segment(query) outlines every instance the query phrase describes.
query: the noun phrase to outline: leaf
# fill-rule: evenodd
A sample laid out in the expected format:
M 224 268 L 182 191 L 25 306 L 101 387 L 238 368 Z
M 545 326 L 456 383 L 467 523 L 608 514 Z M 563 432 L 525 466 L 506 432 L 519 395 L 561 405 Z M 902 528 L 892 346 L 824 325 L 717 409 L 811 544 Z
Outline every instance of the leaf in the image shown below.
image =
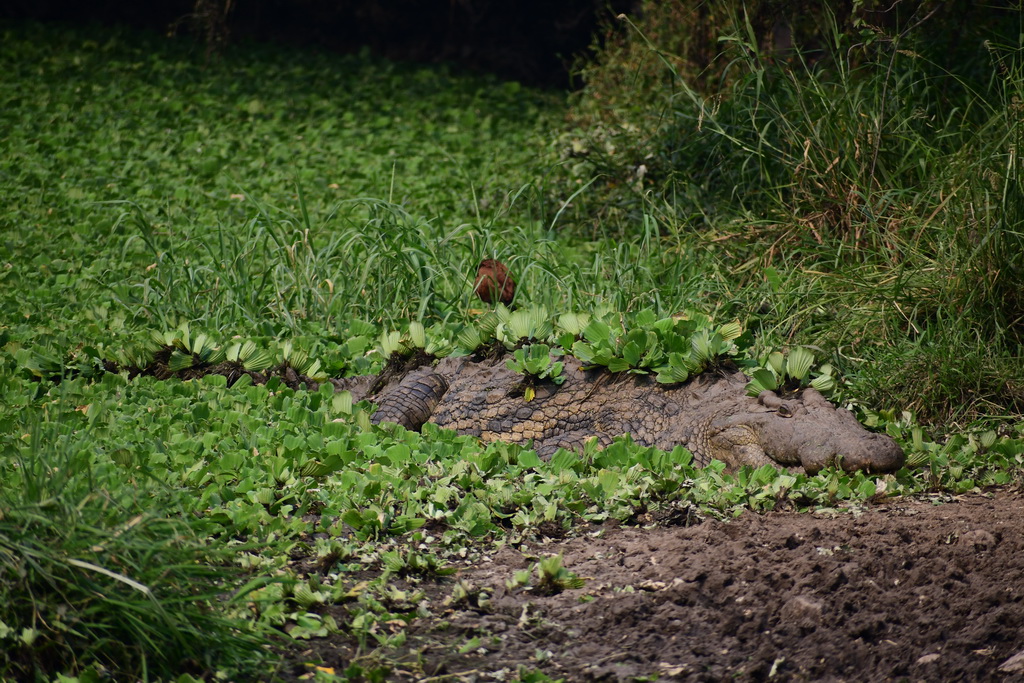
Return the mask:
M 562 334 L 558 335 L 555 341 L 557 345 L 567 352 L 571 351 L 572 346 L 577 340 L 576 336 L 564 331 Z
M 577 340 L 572 346 L 571 350 L 572 354 L 585 365 L 594 364 L 595 352 L 592 345 Z
M 327 377 L 321 371 L 321 364 L 319 359 L 313 359 L 300 373 L 313 379 L 321 381 Z
M 328 457 L 322 462 L 314 460 L 309 461 L 296 470 L 297 475 L 318 478 L 331 474 L 344 468 L 345 464 L 340 456 L 334 455 Z
M 178 372 L 192 367 L 194 362 L 193 356 L 189 353 L 185 353 L 178 349 L 175 349 L 168 360 L 168 368 L 173 372 Z
M 743 328 L 739 321 L 737 320 L 732 322 L 724 324 L 718 328 L 717 332 L 723 340 L 730 341 L 735 339 L 741 336 L 743 332 Z
M 204 362 L 214 365 L 218 364 L 224 361 L 226 357 L 225 352 L 223 348 L 215 348 L 213 349 L 209 349 L 203 354 L 202 358 Z
M 353 398 L 351 392 L 344 390 L 346 391 L 337 392 L 332 398 L 332 402 L 331 406 L 334 413 L 339 413 L 351 416 L 353 408 Z
M 926 464 L 931 460 L 932 456 L 928 451 L 916 451 L 907 456 L 906 466 L 909 468 L 919 467 Z
M 409 322 L 409 337 L 414 347 L 422 349 L 426 346 L 426 334 L 425 329 L 422 323 L 418 321 Z
M 361 530 L 365 523 L 363 516 L 355 509 L 350 509 L 341 515 L 341 521 L 356 530 Z
M 380 553 L 381 560 L 385 570 L 391 573 L 400 573 L 406 566 L 406 561 L 397 550 Z
M 644 309 L 635 314 L 634 323 L 635 327 L 640 328 L 648 328 L 652 326 L 656 323 L 657 319 L 655 312 L 651 309 Z
M 806 378 L 811 367 L 814 361 L 814 356 L 809 350 L 804 347 L 798 347 L 791 350 L 789 355 L 787 368 L 789 376 L 802 382 Z
M 550 464 L 553 471 L 558 472 L 570 469 L 579 462 L 580 458 L 578 454 L 572 451 L 561 448 L 551 457 Z
M 227 346 L 225 350 L 225 359 L 231 362 L 238 362 L 242 344 L 237 342 Z
M 603 469 L 598 472 L 598 481 L 604 493 L 605 497 L 609 497 L 617 491 L 621 484 L 621 476 L 618 472 L 611 470 Z
M 836 379 L 830 375 L 821 375 L 810 381 L 810 386 L 823 394 L 830 394 L 836 387 Z
M 513 357 L 506 360 L 506 367 L 511 370 L 521 373 L 525 371 L 527 362 L 524 348 L 518 348 L 513 353 Z
M 641 358 L 643 350 L 638 343 L 634 341 L 631 341 L 626 344 L 622 351 L 623 359 L 625 360 L 629 367 L 637 367 Z
M 428 354 L 437 357 L 443 357 L 451 354 L 453 347 L 450 338 L 438 336 L 428 339 L 424 351 Z
M 675 383 L 681 383 L 686 381 L 689 377 L 689 370 L 681 363 L 677 364 L 671 363 L 669 365 L 660 367 L 656 380 L 660 383 L 668 384 Z
M 479 347 L 483 345 L 483 340 L 480 332 L 476 327 L 468 326 L 460 330 L 457 336 L 457 341 L 460 347 L 465 350 L 471 352 L 476 351 Z
M 565 377 L 562 373 L 564 368 L 564 362 L 559 361 L 552 365 L 547 374 L 556 384 L 560 384 L 565 381 Z
M 499 315 L 499 311 L 503 311 L 507 315 L 507 310 L 501 304 L 493 311 L 489 311 L 481 317 L 477 319 L 477 323 L 482 339 L 486 339 L 495 335 L 496 329 L 498 324 L 503 321 Z
M 526 310 L 515 311 L 511 314 L 507 322 L 497 326 L 496 333 L 507 346 L 513 345 L 523 339 L 546 341 L 551 335 L 553 331 L 553 326 L 548 318 L 548 314 L 545 308 L 533 308 Z
M 924 440 L 923 442 L 924 435 L 923 430 L 920 426 L 916 426 L 911 429 L 912 437 L 913 451 L 924 451 Z
M 774 391 L 778 390 L 778 383 L 776 375 L 770 370 L 766 368 L 759 368 L 751 372 L 752 380 L 760 386 L 758 393 L 765 390 Z
M 307 609 L 314 605 L 324 602 L 325 597 L 322 593 L 312 590 L 306 581 L 297 584 L 294 589 L 293 594 L 296 601 L 302 609 Z
M 385 358 L 389 357 L 393 354 L 400 351 L 402 347 L 401 340 L 401 334 L 397 331 L 389 332 L 385 331 L 381 333 L 379 340 L 382 353 Z
M 691 339 L 691 367 L 702 367 L 708 363 L 713 357 L 712 342 L 712 337 L 707 329 L 703 329 L 696 332 Z
M 190 351 L 193 353 L 201 356 L 213 348 L 213 341 L 204 333 L 200 333 L 195 339 L 191 345 Z
M 299 374 L 314 377 L 316 376 L 320 369 L 320 364 L 319 360 L 311 359 L 306 351 L 298 350 L 290 350 L 290 345 L 285 357 L 291 367 Z
M 150 333 L 152 339 L 159 347 L 170 346 L 174 344 L 175 333 L 170 331 L 160 332 L 153 330 Z
M 630 369 L 630 364 L 625 359 L 616 357 L 608 360 L 607 367 L 611 372 L 623 372 Z
M 191 349 L 189 324 L 186 322 L 181 325 L 174 339 L 174 343 L 186 351 Z
M 608 324 L 600 320 L 594 320 L 586 326 L 583 332 L 585 339 L 593 345 L 606 344 L 610 341 L 611 329 Z
M 537 468 L 541 466 L 542 462 L 536 452 L 531 450 L 525 450 L 520 453 L 518 457 L 518 463 L 521 467 L 528 468 Z
M 591 316 L 587 313 L 563 313 L 558 320 L 558 328 L 575 337 L 582 333 L 589 323 Z
M 240 356 L 244 368 L 249 371 L 254 372 L 261 372 L 271 367 L 274 363 L 274 358 L 270 351 L 266 349 L 255 349 L 247 358 L 245 352 L 246 350 L 244 346 Z M 246 344 L 251 344 L 251 341 Z

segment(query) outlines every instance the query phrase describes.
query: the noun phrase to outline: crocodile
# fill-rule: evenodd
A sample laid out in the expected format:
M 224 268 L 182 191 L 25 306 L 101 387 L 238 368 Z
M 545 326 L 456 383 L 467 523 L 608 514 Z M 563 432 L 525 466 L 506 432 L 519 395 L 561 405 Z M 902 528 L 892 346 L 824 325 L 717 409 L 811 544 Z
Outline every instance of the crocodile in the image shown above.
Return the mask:
M 395 377 L 369 394 L 374 377 L 336 381 L 337 388 L 351 390 L 354 400 L 367 399 L 379 405 L 371 420 L 375 422 L 393 422 L 416 431 L 428 422 L 474 436 L 487 443 L 499 440 L 532 446 L 541 458 L 550 458 L 559 448 L 580 451 L 588 439 L 595 438 L 601 446 L 607 446 L 617 437 L 628 433 L 637 444 L 668 450 L 680 445 L 689 449 L 698 467 L 719 459 L 731 472 L 745 465 L 799 467 L 812 474 L 834 464 L 847 471 L 892 472 L 904 466 L 904 451 L 889 436 L 868 431 L 849 410 L 836 407 L 810 386 L 785 395 L 765 391 L 753 398 L 745 391 L 749 379 L 736 367 L 722 367 L 678 384 L 659 384 L 651 376 L 585 368 L 579 360 L 565 355 L 562 384 L 546 380 L 532 383 L 529 402 L 524 394 L 524 376 L 509 369 L 503 358 L 450 357 Z

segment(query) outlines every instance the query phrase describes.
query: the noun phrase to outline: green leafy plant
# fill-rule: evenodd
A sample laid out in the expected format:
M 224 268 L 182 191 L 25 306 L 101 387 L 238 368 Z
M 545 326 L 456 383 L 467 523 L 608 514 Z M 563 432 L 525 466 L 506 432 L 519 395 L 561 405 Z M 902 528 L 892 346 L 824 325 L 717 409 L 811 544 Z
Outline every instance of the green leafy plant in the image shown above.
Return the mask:
M 761 367 L 748 371 L 752 379 L 747 386 L 747 393 L 754 397 L 765 391 L 777 391 L 790 392 L 802 386 L 811 386 L 826 395 L 830 395 L 837 385 L 833 367 L 829 364 L 822 364 L 814 371 L 815 376 L 811 377 L 815 359 L 813 353 L 805 347 L 797 347 L 790 350 L 788 356 L 776 351 L 769 354 Z
M 381 560 L 385 568 L 386 576 L 393 574 L 402 576 L 413 575 L 448 576 L 453 574 L 457 571 L 455 568 L 446 566 L 443 560 L 432 554 L 411 550 L 407 552 L 395 551 L 381 553 Z
M 567 590 L 582 588 L 585 584 L 585 580 L 564 567 L 562 555 L 551 555 L 540 560 L 529 568 L 515 572 L 512 578 L 506 582 L 507 589 L 512 590 L 521 588 L 535 592 L 541 595 L 554 595 Z
M 594 70 L 568 112 L 562 96 L 448 71 L 351 56 L 240 50 L 204 67 L 183 46 L 137 32 L 30 25 L 2 31 L 0 69 L 0 226 L 0 258 L 0 678 L 272 679 L 260 666 L 267 631 L 300 639 L 332 637 L 359 652 L 340 678 L 428 677 L 402 656 L 406 622 L 435 610 L 434 596 L 416 584 L 501 545 L 520 546 L 591 523 L 734 517 L 744 511 L 855 505 L 887 496 L 956 493 L 1020 482 L 1024 461 L 1019 361 L 1021 156 L 1019 31 L 1015 22 L 965 24 L 955 50 L 880 26 L 844 35 L 840 16 L 815 60 L 765 58 L 726 2 L 694 14 L 678 3 L 647 3 L 644 20 L 668 17 L 662 35 L 696 42 L 660 52 L 640 41 L 641 59 L 619 64 L 623 90 L 588 100 L 601 81 Z M 425 424 L 420 432 L 371 425 L 368 406 L 325 382 L 318 391 L 294 390 L 277 370 L 334 378 L 377 373 L 390 357 L 456 352 L 496 356 L 517 347 L 544 372 L 529 345 L 557 345 L 586 363 L 678 382 L 733 359 L 767 389 L 812 385 L 838 373 L 798 352 L 752 359 L 749 335 L 711 321 L 736 318 L 756 333 L 758 348 L 807 346 L 843 369 L 864 421 L 906 447 L 909 467 L 889 476 L 828 470 L 813 477 L 766 467 L 727 474 L 717 465 L 696 470 L 686 448 L 664 452 L 622 439 L 545 459 L 520 445 L 479 441 Z M 516 254 L 519 297 L 537 308 L 474 310 L 472 274 L 484 254 Z M 730 68 L 678 70 L 705 34 Z M 462 605 L 486 610 L 486 595 L 464 586 Z M 545 572 L 537 563 L 520 582 L 537 590 Z M 645 74 L 668 61 L 679 77 Z M 701 30 L 679 30 L 695 17 L 710 17 Z M 544 559 L 555 587 L 562 567 Z M 570 126 L 591 116 L 597 126 L 565 131 Z
M 326 379 L 326 375 L 321 371 L 321 364 L 319 360 L 311 357 L 308 352 L 297 348 L 291 340 L 287 340 L 281 344 L 281 356 L 284 362 L 299 374 L 304 375 L 316 380 L 322 380 Z
M 554 328 L 547 310 L 542 307 L 532 307 L 527 309 L 511 312 L 506 319 L 498 323 L 495 328 L 494 335 L 510 350 L 525 343 L 532 342 L 547 342 L 552 335 Z
M 246 371 L 261 372 L 270 368 L 274 362 L 274 356 L 268 349 L 260 348 L 252 339 L 244 342 L 234 342 L 225 349 L 225 359 L 231 362 L 240 363 Z
M 484 337 L 479 328 L 473 325 L 465 325 L 456 333 L 456 340 L 459 351 L 463 354 L 468 354 L 477 351 L 485 342 Z
M 556 384 L 562 384 L 566 377 L 562 374 L 564 362 L 552 360 L 552 354 L 558 355 L 558 350 L 553 351 L 547 344 L 532 344 L 516 349 L 513 353 L 513 357 L 506 361 L 507 367 L 517 373 L 523 374 L 530 385 L 526 389 L 526 401 L 532 400 L 534 394 L 532 384 L 538 381 L 549 380 Z
M 734 342 L 742 333 L 742 327 L 737 321 L 723 325 L 713 331 L 709 328 L 710 320 L 705 318 L 693 320 L 655 319 L 653 311 L 643 311 L 636 316 L 634 328 L 621 335 L 614 335 L 609 323 L 599 320 L 592 321 L 582 332 L 584 339 L 573 343 L 572 350 L 574 355 L 587 364 L 604 366 L 613 372 L 629 372 L 641 374 L 656 372 L 658 381 L 664 383 L 683 382 L 693 375 L 715 366 L 723 359 L 739 352 Z
M 54 675 L 97 665 L 136 675 L 172 675 L 189 659 L 210 666 L 230 664 L 248 666 L 261 660 L 267 635 L 223 608 L 238 603 L 230 594 L 242 586 L 243 577 L 226 562 L 233 551 L 209 547 L 186 520 L 176 515 L 180 494 L 161 488 L 146 471 L 131 492 L 118 486 L 119 471 L 98 467 L 82 444 L 92 436 L 88 429 L 69 441 L 59 436 L 61 421 L 35 424 L 31 438 L 17 450 L 18 475 L 0 490 L 3 515 L 0 519 L 0 640 L 0 673 L 22 679 L 44 672 Z
M 161 343 L 173 349 L 167 361 L 168 368 L 173 372 L 177 372 L 201 365 L 211 365 L 225 360 L 225 354 L 206 333 L 193 333 L 188 324 L 183 324 L 180 328 L 168 332 L 152 334 L 154 341 Z
M 378 340 L 378 349 L 382 357 L 387 358 L 394 356 L 402 356 L 407 355 L 410 351 L 408 342 L 399 331 L 395 330 L 389 331 L 382 331 Z

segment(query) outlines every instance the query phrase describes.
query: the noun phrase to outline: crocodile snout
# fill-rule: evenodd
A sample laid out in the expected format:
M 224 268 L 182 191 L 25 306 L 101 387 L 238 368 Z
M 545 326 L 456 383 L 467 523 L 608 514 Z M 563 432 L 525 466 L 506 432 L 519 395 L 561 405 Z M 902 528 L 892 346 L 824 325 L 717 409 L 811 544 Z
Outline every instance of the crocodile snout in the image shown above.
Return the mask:
M 810 475 L 830 466 L 838 466 L 849 472 L 860 470 L 875 473 L 893 472 L 899 469 L 905 464 L 905 455 L 897 443 L 887 435 L 868 431 L 849 410 L 835 407 L 817 391 L 806 387 L 795 400 L 783 400 L 767 391 L 757 398 L 758 405 L 766 409 L 771 417 L 765 417 L 758 427 L 762 435 L 760 440 L 766 454 L 777 462 L 784 464 L 800 464 Z
M 806 444 L 799 450 L 800 463 L 809 474 L 813 474 L 830 465 L 839 465 L 844 471 L 851 472 L 859 470 L 874 473 L 892 472 L 900 469 L 905 464 L 905 454 L 896 442 L 888 436 L 881 434 L 865 433 L 855 439 L 847 438 L 826 441 L 819 444 Z

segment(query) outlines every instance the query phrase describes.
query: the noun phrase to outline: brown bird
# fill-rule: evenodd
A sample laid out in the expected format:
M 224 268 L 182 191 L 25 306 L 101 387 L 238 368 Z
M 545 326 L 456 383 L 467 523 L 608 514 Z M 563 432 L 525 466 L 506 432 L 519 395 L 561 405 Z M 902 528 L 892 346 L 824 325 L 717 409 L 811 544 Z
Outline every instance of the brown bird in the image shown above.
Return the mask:
M 499 301 L 508 306 L 513 301 L 515 290 L 515 284 L 505 265 L 499 261 L 492 259 L 485 259 L 480 264 L 474 285 L 474 290 L 478 297 L 486 303 L 493 303 Z

